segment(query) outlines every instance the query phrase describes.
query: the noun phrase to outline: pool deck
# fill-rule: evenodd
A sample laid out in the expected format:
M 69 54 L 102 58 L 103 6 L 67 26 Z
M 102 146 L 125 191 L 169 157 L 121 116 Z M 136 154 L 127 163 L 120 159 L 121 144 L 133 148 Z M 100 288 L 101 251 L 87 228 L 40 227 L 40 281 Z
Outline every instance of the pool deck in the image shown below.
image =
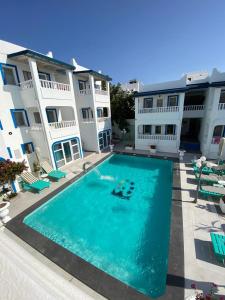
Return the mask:
M 225 215 L 222 215 L 213 202 L 199 199 L 197 204 L 191 203 L 195 194 L 196 186 L 193 180 L 194 176 L 189 163 L 193 156 L 185 154 L 185 162 L 180 164 L 180 183 L 181 187 L 176 187 L 173 192 L 173 203 L 174 217 L 176 217 L 176 210 L 182 208 L 183 225 L 184 253 L 180 253 L 181 249 L 171 245 L 170 259 L 176 262 L 176 268 L 182 270 L 184 267 L 184 276 L 177 276 L 177 278 L 169 278 L 167 285 L 168 289 L 185 290 L 185 297 L 192 295 L 191 284 L 195 282 L 200 289 L 207 289 L 210 281 L 218 284 L 218 295 L 225 295 L 225 267 L 217 262 L 212 251 L 209 232 L 212 231 L 225 232 Z M 32 299 L 106 299 L 101 296 L 66 272 L 19 238 L 3 226 L 0 229 L 0 265 L 1 275 L 0 286 L 1 294 L 0 299 L 29 299 L 32 292 Z M 91 154 L 84 159 L 74 163 L 65 168 L 68 174 L 67 178 L 63 179 L 57 183 L 52 183 L 50 188 L 45 190 L 39 194 L 35 194 L 28 192 L 21 193 L 14 199 L 12 199 L 10 209 L 10 216 L 15 217 L 29 207 L 44 197 L 51 193 L 56 189 L 82 172 L 82 166 L 85 161 L 89 161 L 95 163 L 110 153 L 103 153 L 101 154 Z M 174 235 L 182 231 L 182 224 L 177 223 L 177 225 L 174 229 Z M 137 154 L 147 154 L 147 151 L 137 151 Z M 172 156 L 163 152 L 160 156 Z M 184 256 L 184 265 L 183 265 L 181 257 Z M 162 297 L 162 299 L 172 299 L 170 298 Z

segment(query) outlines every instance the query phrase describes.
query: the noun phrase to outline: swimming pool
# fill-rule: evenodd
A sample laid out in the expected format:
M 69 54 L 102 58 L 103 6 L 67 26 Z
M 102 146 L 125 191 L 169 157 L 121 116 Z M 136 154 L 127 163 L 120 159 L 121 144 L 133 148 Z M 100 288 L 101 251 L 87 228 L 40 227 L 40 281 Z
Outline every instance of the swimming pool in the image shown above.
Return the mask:
M 157 297 L 165 293 L 168 258 L 172 189 L 172 173 L 173 165 L 172 161 L 150 158 L 115 154 L 55 196 L 30 214 L 24 219 L 24 223 L 41 234 L 108 274 L 148 296 Z

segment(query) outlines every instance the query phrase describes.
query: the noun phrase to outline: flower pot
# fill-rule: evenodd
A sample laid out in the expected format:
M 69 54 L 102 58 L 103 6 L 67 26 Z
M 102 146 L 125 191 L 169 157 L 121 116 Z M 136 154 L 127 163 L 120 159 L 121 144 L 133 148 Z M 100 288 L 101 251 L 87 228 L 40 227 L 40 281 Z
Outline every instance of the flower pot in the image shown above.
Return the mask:
M 11 219 L 8 215 L 9 213 L 9 209 L 7 208 L 11 205 L 10 204 L 9 202 L 3 202 L 1 203 L 0 204 L 0 221 L 5 224 L 6 223 Z

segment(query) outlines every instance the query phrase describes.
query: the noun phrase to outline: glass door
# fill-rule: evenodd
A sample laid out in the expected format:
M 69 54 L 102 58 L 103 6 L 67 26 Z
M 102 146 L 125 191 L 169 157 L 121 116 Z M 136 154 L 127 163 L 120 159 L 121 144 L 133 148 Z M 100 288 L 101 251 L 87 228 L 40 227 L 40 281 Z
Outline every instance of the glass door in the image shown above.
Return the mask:
M 65 142 L 61 143 L 63 144 L 64 155 L 66 162 L 67 163 L 68 163 L 72 161 L 72 154 L 71 152 L 70 141 Z

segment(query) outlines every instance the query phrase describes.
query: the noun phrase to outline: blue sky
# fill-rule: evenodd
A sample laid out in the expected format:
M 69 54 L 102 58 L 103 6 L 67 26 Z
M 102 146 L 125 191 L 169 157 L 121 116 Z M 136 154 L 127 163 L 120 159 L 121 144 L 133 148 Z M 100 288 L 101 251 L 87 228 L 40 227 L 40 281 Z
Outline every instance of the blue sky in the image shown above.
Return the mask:
M 101 70 L 112 77 L 114 82 L 124 82 L 135 77 L 145 83 L 150 83 L 176 79 L 180 78 L 183 72 L 201 70 L 210 70 L 215 67 L 225 71 L 225 0 L 219 0 L 94 0 L 48 0 L 42 1 L 12 0 L 1 3 L 1 16 L 0 20 L 1 28 L 0 38 L 45 53 L 52 49 L 54 57 L 69 62 L 70 58 L 75 57 L 80 64 L 96 70 Z

